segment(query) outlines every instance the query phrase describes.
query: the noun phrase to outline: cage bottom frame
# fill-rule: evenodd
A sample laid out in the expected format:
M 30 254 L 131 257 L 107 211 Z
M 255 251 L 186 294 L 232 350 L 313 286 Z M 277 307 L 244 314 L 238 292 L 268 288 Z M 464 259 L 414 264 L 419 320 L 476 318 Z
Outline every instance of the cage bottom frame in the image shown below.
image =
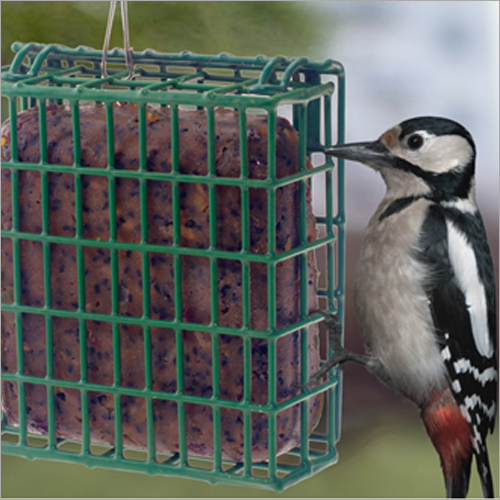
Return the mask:
M 19 427 L 7 423 L 7 416 L 2 416 L 2 454 L 16 456 L 31 460 L 44 460 L 83 465 L 90 469 L 98 468 L 146 474 L 152 476 L 174 477 L 201 480 L 213 485 L 224 484 L 251 487 L 281 492 L 338 462 L 337 444 L 339 435 L 332 428 L 323 432 L 316 430 L 308 436 L 304 446 L 298 446 L 279 456 L 275 456 L 266 461 L 254 462 L 247 460 L 239 462 L 210 458 L 191 457 L 184 452 L 162 453 L 124 448 L 120 451 L 110 445 L 85 444 L 81 441 L 57 438 L 52 440 L 47 436 L 41 436 L 28 432 L 22 433 Z M 340 417 L 340 407 L 334 403 L 340 400 L 341 383 L 339 383 L 340 373 L 336 373 L 331 379 L 312 391 L 305 397 L 310 398 L 312 394 L 322 392 L 326 400 L 324 404 L 323 415 L 316 428 L 332 426 L 331 412 Z M 308 399 L 302 400 L 302 407 L 307 408 Z

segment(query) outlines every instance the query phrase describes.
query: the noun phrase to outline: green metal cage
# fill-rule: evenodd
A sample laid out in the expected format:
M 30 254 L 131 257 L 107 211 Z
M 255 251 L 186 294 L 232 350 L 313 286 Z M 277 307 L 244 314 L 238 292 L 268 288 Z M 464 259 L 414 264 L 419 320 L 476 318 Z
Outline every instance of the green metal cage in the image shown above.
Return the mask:
M 309 316 L 307 309 L 307 256 L 314 252 L 321 272 L 316 293 L 321 308 L 343 316 L 344 278 L 344 177 L 342 160 L 336 165 L 321 152 L 328 146 L 344 138 L 344 71 L 337 61 L 314 62 L 305 58 L 212 56 L 189 53 L 165 54 L 149 50 L 133 54 L 135 71 L 132 79 L 125 68 L 123 51 L 117 48 L 108 53 L 108 76 L 101 75 L 102 52 L 85 47 L 14 43 L 12 49 L 16 54 L 11 65 L 2 68 L 2 105 L 10 120 L 11 156 L 1 164 L 11 184 L 12 222 L 2 227 L 2 244 L 11 249 L 12 297 L 2 297 L 2 313 L 14 318 L 16 369 L 4 370 L 4 338 L 2 338 L 2 383 L 16 388 L 18 422 L 2 411 L 2 453 L 28 458 L 70 462 L 98 467 L 198 479 L 210 482 L 252 486 L 281 491 L 337 461 L 336 443 L 340 436 L 341 374 L 332 370 L 325 381 L 311 389 L 298 390 L 284 400 L 278 399 L 276 380 L 281 376 L 276 356 L 278 341 L 293 334 L 299 343 L 300 383 L 308 382 L 308 328 L 322 320 L 320 316 Z M 151 318 L 148 287 L 144 287 L 142 317 L 121 316 L 118 304 L 118 251 L 140 252 L 144 283 L 150 281 L 150 255 L 167 255 L 173 259 L 175 316 L 167 319 Z M 209 340 L 212 361 L 219 359 L 223 335 L 240 339 L 243 363 L 241 400 L 226 400 L 220 392 L 221 363 L 210 362 L 212 389 L 206 396 L 190 394 L 183 385 L 184 363 L 183 332 L 202 332 Z M 200 325 L 182 319 L 181 261 L 184 255 L 209 259 L 211 320 Z M 202 182 L 208 191 L 209 244 L 205 249 L 182 246 L 180 239 L 179 185 Z M 207 121 L 207 176 L 179 172 L 179 114 L 184 109 L 204 110 Z M 79 105 L 90 102 L 102 104 L 106 110 L 108 162 L 106 169 L 81 164 Z M 89 174 L 105 177 L 109 183 L 109 239 L 83 237 L 82 179 Z M 214 146 L 216 139 L 215 112 L 226 107 L 238 114 L 241 152 L 239 177 L 216 176 Z M 111 311 L 107 314 L 88 311 L 85 306 L 84 248 L 97 248 L 109 255 L 111 274 Z M 136 170 L 118 170 L 114 155 L 113 106 L 117 101 L 136 105 L 139 136 L 139 164 Z M 71 246 L 76 257 L 78 303 L 73 310 L 59 309 L 52 303 L 50 269 L 52 245 Z M 75 230 L 74 236 L 53 235 L 49 226 L 49 173 L 69 174 L 74 184 Z M 169 181 L 172 190 L 173 240 L 169 245 L 152 244 L 148 239 L 148 181 Z M 276 327 L 276 267 L 292 257 L 300 263 L 300 319 L 285 327 Z M 153 109 L 169 109 L 172 123 L 172 169 L 168 172 L 152 172 L 147 169 L 147 119 Z M 218 323 L 218 262 L 222 259 L 235 262 L 241 267 L 242 324 L 236 328 Z M 241 192 L 241 248 L 231 251 L 217 248 L 217 187 L 236 186 Z M 293 182 L 297 187 L 300 216 L 300 245 L 280 253 L 276 248 L 276 192 Z M 47 115 L 52 104 L 65 104 L 72 112 L 73 165 L 55 165 L 48 162 Z M 117 179 L 133 179 L 139 184 L 141 238 L 137 243 L 117 239 L 116 192 L 113 187 Z M 151 329 L 165 327 L 175 333 L 177 387 L 169 392 L 157 390 L 153 383 Z M 89 349 L 86 326 L 90 320 L 109 323 L 113 344 L 112 381 L 107 385 L 93 383 L 89 374 Z M 55 376 L 53 322 L 63 317 L 78 321 L 79 373 L 70 380 Z M 139 350 L 144 368 L 144 387 L 130 387 L 120 382 L 120 325 L 140 325 L 143 333 Z M 44 304 L 28 306 L 22 299 L 22 268 L 20 246 L 29 240 L 43 247 Z M 266 179 L 250 178 L 247 154 L 247 120 L 252 112 L 266 115 L 268 135 Z M 276 176 L 276 121 L 286 115 L 298 132 L 299 172 L 283 177 Z M 35 172 L 40 176 L 42 225 L 37 232 L 20 227 L 20 184 L 23 172 Z M 189 404 L 207 409 L 214 446 L 210 457 L 193 455 L 186 436 L 186 409 Z M 251 329 L 249 297 L 250 266 L 257 263 L 267 268 L 268 329 Z M 265 190 L 269 201 L 267 212 L 267 250 L 261 254 L 249 251 L 250 227 L 249 191 L 256 188 Z M 40 161 L 18 161 L 18 112 L 38 107 Z M 24 316 L 41 316 L 46 325 L 39 356 L 44 357 L 46 369 L 41 375 L 26 374 L 27 353 L 23 347 Z M 59 387 L 78 392 L 81 403 L 81 439 L 60 438 L 58 429 Z M 110 413 L 114 428 L 113 442 L 107 445 L 92 442 L 88 408 L 98 393 L 106 393 L 114 403 Z M 155 431 L 156 405 L 159 401 L 176 405 L 178 449 L 169 453 L 156 449 Z M 128 446 L 123 436 L 124 414 L 122 405 L 127 398 L 141 399 L 145 411 L 141 417 L 147 444 L 143 450 Z M 244 451 L 238 460 L 229 460 L 223 456 L 221 441 L 224 431 L 220 414 L 229 411 L 239 411 Z M 256 338 L 267 345 L 267 400 L 264 404 L 253 401 L 251 384 L 253 347 Z M 41 388 L 46 398 L 46 428 L 36 434 L 27 424 L 26 392 L 33 387 Z M 278 451 L 277 416 L 291 408 L 298 409 L 299 435 L 291 450 Z M 253 422 L 256 414 L 266 416 L 266 459 L 252 460 Z M 310 188 L 314 205 L 317 238 L 308 242 L 305 209 Z M 311 433 L 308 405 L 319 396 L 323 402 L 322 417 Z M 329 357 L 329 348 L 322 337 L 322 358 Z

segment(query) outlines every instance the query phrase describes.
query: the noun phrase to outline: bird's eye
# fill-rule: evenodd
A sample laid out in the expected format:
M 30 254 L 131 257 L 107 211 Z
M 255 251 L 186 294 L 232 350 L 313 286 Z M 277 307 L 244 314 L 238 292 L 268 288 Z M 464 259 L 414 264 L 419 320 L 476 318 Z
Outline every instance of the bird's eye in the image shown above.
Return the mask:
M 423 139 L 421 135 L 417 134 L 412 134 L 407 140 L 407 146 L 412 150 L 416 150 L 420 148 L 423 144 Z

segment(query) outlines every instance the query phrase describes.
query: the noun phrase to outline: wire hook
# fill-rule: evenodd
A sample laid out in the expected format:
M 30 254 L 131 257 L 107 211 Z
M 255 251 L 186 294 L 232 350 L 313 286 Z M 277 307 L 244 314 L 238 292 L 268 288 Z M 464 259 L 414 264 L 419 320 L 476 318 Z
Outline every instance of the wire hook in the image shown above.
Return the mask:
M 129 32 L 128 21 L 127 2 L 126 1 L 120 1 L 124 42 L 125 62 L 129 71 L 129 73 L 126 80 L 132 79 L 134 74 L 133 53 L 133 49 L 129 45 Z M 108 76 L 108 73 L 106 68 L 107 56 L 115 12 L 117 1 L 111 1 L 105 37 L 104 41 L 102 58 L 101 63 L 101 76 L 104 78 Z

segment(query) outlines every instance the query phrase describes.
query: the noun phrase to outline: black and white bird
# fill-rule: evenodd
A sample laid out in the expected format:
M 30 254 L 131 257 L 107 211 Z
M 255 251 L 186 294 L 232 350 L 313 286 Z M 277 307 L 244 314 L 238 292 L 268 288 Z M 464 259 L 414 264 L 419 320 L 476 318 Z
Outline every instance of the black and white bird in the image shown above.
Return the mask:
M 468 489 L 472 458 L 476 456 L 477 466 L 485 497 L 493 497 L 493 488 L 486 443 L 487 433 L 493 431 L 496 417 L 497 382 L 495 288 L 492 260 L 482 219 L 475 200 L 475 144 L 469 132 L 461 125 L 448 119 L 433 117 L 420 117 L 404 121 L 387 131 L 377 141 L 339 145 L 326 149 L 326 154 L 363 163 L 381 173 L 387 188 L 386 194 L 367 227 L 355 281 L 354 303 L 364 342 L 371 356 L 362 356 L 343 350 L 337 338 L 335 354 L 318 375 L 334 365 L 350 360 L 362 363 L 382 380 L 418 404 L 427 431 L 439 455 L 448 497 L 466 497 Z M 339 333 L 334 317 L 327 317 L 331 339 Z

